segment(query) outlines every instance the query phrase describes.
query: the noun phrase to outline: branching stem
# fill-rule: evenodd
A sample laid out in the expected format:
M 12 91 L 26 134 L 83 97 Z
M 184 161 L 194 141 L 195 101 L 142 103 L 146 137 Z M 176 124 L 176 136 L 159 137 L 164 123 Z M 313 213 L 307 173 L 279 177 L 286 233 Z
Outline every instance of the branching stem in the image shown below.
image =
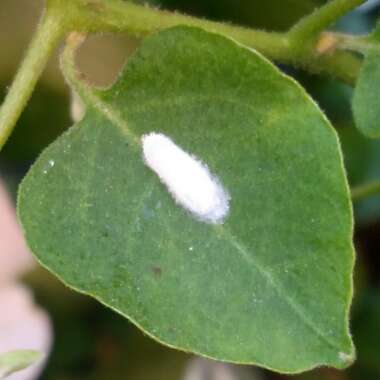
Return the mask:
M 351 195 L 353 201 L 359 201 L 372 196 L 380 195 L 380 181 L 374 181 L 369 183 L 352 188 Z
M 230 24 L 215 22 L 203 19 L 166 11 L 140 5 L 128 1 L 112 0 L 105 2 L 90 0 L 76 0 L 76 13 L 80 22 L 76 22 L 76 30 L 88 33 L 101 31 L 132 34 L 138 37 L 145 36 L 163 29 L 180 25 L 200 27 L 208 31 L 218 33 L 234 39 L 238 42 L 256 50 L 271 60 L 303 68 L 313 73 L 328 74 L 350 84 L 354 83 L 358 74 L 361 62 L 359 58 L 349 52 L 338 50 L 328 54 L 319 54 L 315 50 L 314 38 L 312 46 L 305 44 L 303 40 L 296 44 L 291 31 L 286 33 L 276 33 L 242 27 Z M 338 0 L 342 2 L 352 2 L 352 0 Z M 58 3 L 63 0 L 50 0 Z M 298 53 L 303 50 L 303 54 Z M 325 15 L 326 11 L 321 14 Z
M 281 63 L 285 63 L 300 67 L 314 73 L 322 73 L 334 76 L 350 84 L 354 84 L 362 60 L 349 52 L 336 49 L 327 53 L 316 50 L 315 38 L 319 32 L 340 16 L 365 0 L 333 0 L 302 20 L 287 33 L 274 33 L 221 23 L 156 9 L 121 0 L 47 0 L 47 10 L 39 25 L 31 45 L 0 110 L 0 150 L 5 143 L 29 99 L 34 87 L 46 64 L 50 55 L 62 37 L 73 31 L 88 33 L 105 32 L 126 33 L 141 37 L 160 30 L 179 25 L 193 26 L 224 35 L 258 51 L 268 58 Z
M 325 5 L 317 9 L 309 15 L 301 19 L 298 23 L 293 26 L 289 32 L 289 37 L 298 43 L 301 43 L 306 40 L 316 36 L 345 14 L 357 7 L 367 0 L 331 0 Z

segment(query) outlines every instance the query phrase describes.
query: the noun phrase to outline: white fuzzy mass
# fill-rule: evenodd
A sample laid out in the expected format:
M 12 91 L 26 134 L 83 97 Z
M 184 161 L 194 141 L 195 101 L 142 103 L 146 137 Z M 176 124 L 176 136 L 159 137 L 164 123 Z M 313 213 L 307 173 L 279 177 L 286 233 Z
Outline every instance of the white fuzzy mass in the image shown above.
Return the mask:
M 200 220 L 207 223 L 222 223 L 229 211 L 229 204 L 230 196 L 216 176 L 211 174 L 207 166 L 194 156 L 186 152 L 176 145 L 171 139 L 164 135 L 159 133 L 151 133 L 142 136 L 142 140 L 144 160 L 147 166 L 157 174 L 161 181 L 167 188 L 174 198 L 177 203 L 189 211 Z

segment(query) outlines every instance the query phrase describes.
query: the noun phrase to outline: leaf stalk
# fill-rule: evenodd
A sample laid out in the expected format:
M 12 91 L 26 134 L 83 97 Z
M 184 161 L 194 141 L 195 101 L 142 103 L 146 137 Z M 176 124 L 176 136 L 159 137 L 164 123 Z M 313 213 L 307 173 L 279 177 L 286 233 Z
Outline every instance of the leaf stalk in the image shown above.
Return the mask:
M 43 15 L 23 61 L 15 77 L 7 95 L 0 109 L 0 150 L 3 147 L 11 133 L 21 113 L 25 107 L 32 93 L 36 83 L 43 71 L 54 49 L 64 33 L 62 18 L 60 14 L 53 9 L 47 9 Z
M 317 36 L 323 31 L 336 21 L 347 13 L 365 2 L 367 0 L 331 0 L 324 5 L 317 9 L 309 15 L 303 18 L 291 28 L 288 34 L 289 38 L 299 44 L 304 42 L 304 41 Z

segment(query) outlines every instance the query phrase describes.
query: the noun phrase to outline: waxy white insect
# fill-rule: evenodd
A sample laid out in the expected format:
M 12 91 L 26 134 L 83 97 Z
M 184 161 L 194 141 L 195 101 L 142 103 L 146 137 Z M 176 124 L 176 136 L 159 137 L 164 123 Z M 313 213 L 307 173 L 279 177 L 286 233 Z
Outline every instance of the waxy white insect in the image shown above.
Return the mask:
M 223 187 L 220 181 L 215 175 L 211 174 L 207 166 L 194 156 L 184 151 L 178 146 L 168 137 L 160 133 L 151 133 L 142 136 L 142 141 L 144 160 L 145 164 L 158 175 L 161 181 L 172 195 L 177 203 L 189 211 L 198 219 L 203 222 L 216 224 L 222 223 L 229 211 L 229 205 L 230 197 L 227 191 Z

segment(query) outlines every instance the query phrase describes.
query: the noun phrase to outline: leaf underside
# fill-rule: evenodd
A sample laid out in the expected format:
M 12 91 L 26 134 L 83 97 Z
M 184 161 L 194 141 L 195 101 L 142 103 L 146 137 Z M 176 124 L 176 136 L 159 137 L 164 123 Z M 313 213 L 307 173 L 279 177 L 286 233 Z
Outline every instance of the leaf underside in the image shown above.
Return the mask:
M 354 351 L 348 329 L 348 311 L 352 294 L 352 213 L 339 144 L 335 133 L 318 108 L 298 85 L 258 54 L 223 37 L 192 28 L 178 27 L 147 38 L 126 66 L 117 82 L 108 90 L 95 90 L 85 99 L 87 110 L 85 118 L 44 151 L 23 182 L 19 195 L 18 211 L 29 245 L 41 263 L 74 289 L 92 296 L 128 318 L 151 336 L 169 346 L 230 362 L 255 364 L 281 372 L 296 373 L 322 364 L 343 368 L 353 359 Z M 177 204 L 156 176 L 143 162 L 140 137 L 149 132 L 162 132 L 185 150 L 200 158 L 221 180 L 231 196 L 230 212 L 223 225 L 212 225 L 200 222 Z

